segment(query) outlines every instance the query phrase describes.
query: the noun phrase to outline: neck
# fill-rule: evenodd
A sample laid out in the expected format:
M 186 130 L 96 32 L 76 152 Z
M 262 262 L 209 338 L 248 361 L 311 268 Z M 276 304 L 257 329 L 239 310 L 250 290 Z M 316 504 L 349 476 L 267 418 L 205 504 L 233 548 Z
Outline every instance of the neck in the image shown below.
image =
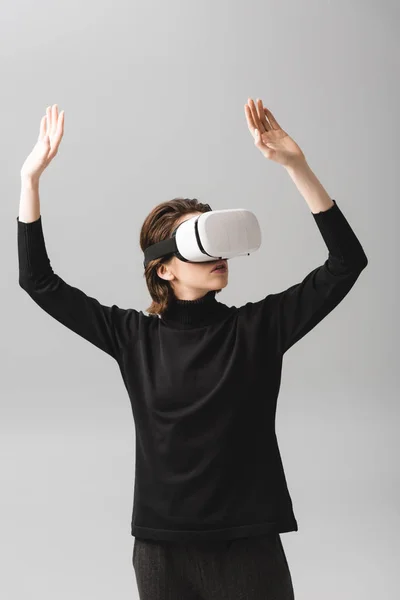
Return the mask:
M 216 321 L 221 314 L 221 307 L 226 306 L 215 299 L 216 291 L 212 289 L 203 296 L 194 300 L 186 300 L 173 297 L 168 306 L 161 317 L 162 321 L 168 325 L 179 328 L 187 328 L 204 326 Z

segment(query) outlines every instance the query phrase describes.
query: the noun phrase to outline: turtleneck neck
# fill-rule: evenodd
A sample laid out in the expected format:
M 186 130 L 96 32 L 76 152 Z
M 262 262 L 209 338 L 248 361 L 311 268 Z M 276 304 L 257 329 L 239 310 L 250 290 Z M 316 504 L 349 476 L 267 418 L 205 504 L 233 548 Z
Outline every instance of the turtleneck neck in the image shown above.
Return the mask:
M 221 314 L 221 308 L 226 306 L 216 300 L 216 290 L 211 290 L 203 296 L 195 300 L 186 300 L 178 299 L 174 297 L 171 301 L 168 307 L 161 317 L 161 319 L 165 324 L 180 328 L 187 328 L 204 326 L 216 321 Z

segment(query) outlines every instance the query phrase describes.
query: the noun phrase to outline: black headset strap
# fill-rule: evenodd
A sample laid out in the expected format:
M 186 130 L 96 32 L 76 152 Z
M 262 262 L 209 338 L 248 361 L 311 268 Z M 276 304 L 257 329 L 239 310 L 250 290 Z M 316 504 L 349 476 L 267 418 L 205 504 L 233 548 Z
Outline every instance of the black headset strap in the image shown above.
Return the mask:
M 150 246 L 145 249 L 144 254 L 144 267 L 152 260 L 175 253 L 183 261 L 187 262 L 187 260 L 182 256 L 180 254 L 177 247 L 175 233 L 176 235 L 177 227 L 172 235 L 172 237 L 166 240 L 163 240 Z M 195 233 L 198 245 L 203 254 L 208 254 L 204 249 L 200 241 L 200 238 L 198 232 L 197 218 L 195 222 Z M 212 210 L 209 204 L 205 204 L 208 209 L 206 212 L 212 211 Z
M 146 266 L 149 261 L 171 254 L 177 251 L 177 247 L 175 235 L 172 237 L 166 240 L 161 241 L 152 245 L 145 249 L 144 254 L 144 266 Z

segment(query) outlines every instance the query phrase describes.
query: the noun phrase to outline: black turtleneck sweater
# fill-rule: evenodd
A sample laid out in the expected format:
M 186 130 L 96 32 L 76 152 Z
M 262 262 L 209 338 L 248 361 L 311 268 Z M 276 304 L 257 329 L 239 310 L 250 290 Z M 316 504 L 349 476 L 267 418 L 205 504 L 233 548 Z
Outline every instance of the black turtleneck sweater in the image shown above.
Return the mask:
M 196 301 L 175 300 L 161 319 L 132 308 L 124 309 L 116 305 L 106 306 L 65 281 L 53 271 L 46 251 L 41 218 L 31 223 L 18 222 L 19 283 L 36 304 L 62 324 L 116 360 L 130 399 L 136 432 L 136 466 L 131 534 L 140 538 L 163 540 L 227 539 L 298 530 L 286 481 L 275 432 L 275 416 L 284 353 L 328 315 L 348 293 L 367 264 L 367 258 L 348 222 L 334 200 L 334 206 L 326 211 L 312 215 L 329 251 L 326 261 L 306 275 L 303 280 L 278 293 L 270 293 L 258 301 L 229 307 L 217 300 L 212 290 Z

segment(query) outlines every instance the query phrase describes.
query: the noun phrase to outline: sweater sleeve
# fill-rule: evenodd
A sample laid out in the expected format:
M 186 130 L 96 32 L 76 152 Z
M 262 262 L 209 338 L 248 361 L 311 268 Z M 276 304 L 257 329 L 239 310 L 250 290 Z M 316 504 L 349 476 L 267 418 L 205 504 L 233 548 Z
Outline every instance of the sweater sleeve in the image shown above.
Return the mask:
M 58 275 L 52 269 L 46 249 L 42 226 L 42 220 L 41 216 L 37 220 L 29 223 L 21 222 L 17 216 L 18 240 L 19 284 L 33 300 L 38 305 L 53 318 L 112 357 L 118 362 L 120 358 L 120 353 L 124 338 L 136 324 L 139 313 L 133 309 L 123 309 L 114 304 L 110 307 L 102 304 L 96 299 L 87 295 L 79 289 L 68 284 Z
M 282 355 L 309 332 L 331 312 L 351 290 L 363 269 L 367 266 L 368 262 L 366 255 L 359 241 L 336 202 L 333 198 L 334 205 L 325 211 L 311 213 L 328 249 L 328 257 L 323 264 L 312 270 L 299 282 L 278 293 L 269 294 L 259 302 L 246 304 L 247 313 L 261 331 L 276 340 L 278 352 Z

